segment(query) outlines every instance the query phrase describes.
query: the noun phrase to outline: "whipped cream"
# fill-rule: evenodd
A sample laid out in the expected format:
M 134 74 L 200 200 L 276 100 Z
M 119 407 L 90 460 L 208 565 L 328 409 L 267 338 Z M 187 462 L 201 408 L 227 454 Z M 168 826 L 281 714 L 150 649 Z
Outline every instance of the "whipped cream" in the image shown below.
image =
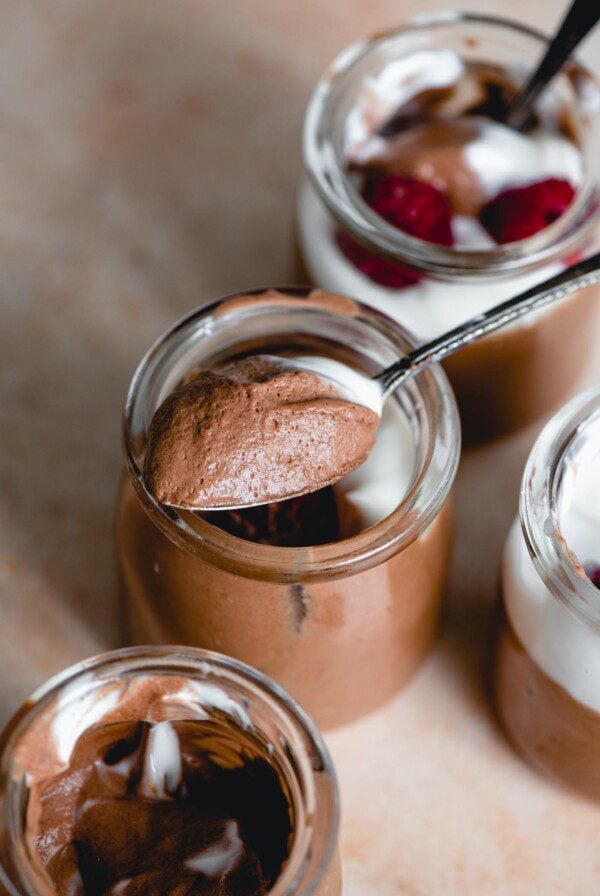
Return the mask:
M 394 512 L 406 495 L 414 478 L 416 459 L 416 450 L 410 424 L 397 399 L 391 396 L 384 406 L 376 442 L 367 460 L 358 468 L 339 482 L 336 487 L 343 493 L 346 499 L 359 513 L 364 529 L 374 525 Z
M 168 799 L 170 795 L 174 793 L 181 784 L 183 775 L 181 751 L 178 736 L 171 722 L 165 721 L 154 724 L 150 729 L 144 757 L 144 761 L 142 775 L 139 786 L 139 793 L 149 799 Z
M 525 648 L 547 676 L 562 686 L 572 697 L 600 713 L 600 641 L 598 633 L 581 621 L 550 593 L 540 576 L 528 552 L 519 521 L 515 520 L 506 543 L 503 562 L 503 586 L 505 606 L 514 629 Z M 560 532 L 577 562 L 584 567 L 593 562 L 600 563 L 600 448 L 597 440 L 592 440 L 573 466 L 566 469 L 557 506 Z
M 409 422 L 398 400 L 392 394 L 382 406 L 381 386 L 366 374 L 332 358 L 314 355 L 294 355 L 289 360 L 290 365 L 308 369 L 334 384 L 340 393 L 349 400 L 369 408 L 381 416 L 377 437 L 369 455 L 364 463 L 338 482 L 336 488 L 358 512 L 364 528 L 368 528 L 378 523 L 394 512 L 405 496 L 413 479 L 416 457 L 414 438 Z
M 203 849 L 196 855 L 186 861 L 186 866 L 196 873 L 212 878 L 220 877 L 232 870 L 242 856 L 243 844 L 240 838 L 238 823 L 234 820 L 229 820 L 222 835 L 217 841 Z
M 478 128 L 478 136 L 464 148 L 464 160 L 483 188 L 483 193 L 487 201 L 508 188 L 522 186 L 549 178 L 564 178 L 575 186 L 583 182 L 583 170 L 581 154 L 569 140 L 557 134 L 549 133 L 539 128 L 523 134 L 497 122 L 485 121 Z
M 375 135 L 376 131 L 390 119 L 396 110 L 424 91 L 434 88 L 450 87 L 458 82 L 465 70 L 464 64 L 457 54 L 449 50 L 422 50 L 408 56 L 391 61 L 376 74 L 366 78 L 356 104 L 350 111 L 345 122 L 344 145 L 346 155 L 360 161 L 366 160 L 372 153 L 385 147 L 385 140 Z
M 217 710 L 229 716 L 245 730 L 253 728 L 248 712 L 241 703 L 231 698 L 222 687 L 213 683 L 190 679 L 163 678 L 163 691 L 154 686 L 161 677 L 141 675 L 127 683 L 121 681 L 105 683 L 91 672 L 82 675 L 63 689 L 51 712 L 38 723 L 41 728 L 40 741 L 44 742 L 46 751 L 58 768 L 67 765 L 77 742 L 84 733 L 98 724 L 114 720 L 130 713 L 130 717 L 155 724 L 148 749 L 150 764 L 147 769 L 148 788 L 152 789 L 158 779 L 174 779 L 177 775 L 176 744 L 169 721 L 180 718 L 206 720 L 210 718 L 210 710 Z M 26 756 L 27 760 L 37 758 L 37 736 L 33 756 Z M 23 754 L 29 753 L 25 740 L 22 745 Z M 24 761 L 30 770 L 36 766 Z

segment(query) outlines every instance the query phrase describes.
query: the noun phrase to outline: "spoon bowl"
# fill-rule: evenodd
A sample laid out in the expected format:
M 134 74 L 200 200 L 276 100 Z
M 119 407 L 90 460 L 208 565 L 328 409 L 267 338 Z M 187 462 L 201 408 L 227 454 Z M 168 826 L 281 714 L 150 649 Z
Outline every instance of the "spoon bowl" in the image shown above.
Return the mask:
M 317 355 L 300 355 L 295 357 L 251 356 L 292 370 L 314 373 L 328 384 L 333 384 L 341 400 L 362 406 L 380 417 L 386 400 L 403 382 L 475 341 L 583 288 L 600 282 L 600 253 L 563 271 L 557 275 L 481 314 L 474 317 L 452 330 L 417 348 L 374 376 L 369 376 L 337 360 Z M 305 488 L 301 490 L 287 490 L 279 496 L 260 501 L 255 498 L 247 503 L 214 503 L 209 506 L 184 506 L 189 511 L 236 510 L 301 496 L 312 489 Z M 164 500 L 165 504 L 181 509 L 181 505 Z M 346 470 L 337 477 L 338 479 L 350 471 Z M 337 479 L 332 479 L 325 484 L 333 484 Z

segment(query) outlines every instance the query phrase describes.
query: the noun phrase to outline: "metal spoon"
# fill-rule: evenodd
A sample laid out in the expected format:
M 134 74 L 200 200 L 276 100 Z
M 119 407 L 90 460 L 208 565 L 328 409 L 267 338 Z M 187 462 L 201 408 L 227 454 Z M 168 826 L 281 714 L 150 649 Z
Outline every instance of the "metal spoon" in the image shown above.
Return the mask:
M 304 356 L 292 359 L 294 366 L 309 369 L 331 380 L 356 402 L 365 405 L 380 414 L 387 398 L 403 383 L 434 363 L 439 362 L 464 347 L 536 310 L 540 309 L 580 289 L 600 282 L 600 253 L 593 256 L 566 269 L 559 274 L 498 305 L 486 312 L 470 319 L 464 323 L 414 350 L 371 378 L 339 362 L 315 356 Z
M 347 399 L 370 408 L 381 416 L 385 401 L 403 383 L 434 363 L 440 361 L 464 347 L 532 312 L 587 286 L 600 282 L 600 252 L 587 260 L 568 268 L 559 274 L 480 315 L 412 351 L 371 378 L 339 361 L 321 356 L 302 356 L 276 359 L 296 369 L 308 370 L 334 383 L 340 393 Z M 262 503 L 254 501 L 247 504 L 218 505 L 220 507 L 188 507 L 184 509 L 195 511 L 237 509 Z M 299 493 L 284 494 L 285 499 L 294 497 Z
M 518 130 L 525 127 L 529 118 L 531 107 L 537 98 L 558 72 L 584 37 L 590 32 L 600 19 L 600 4 L 594 0 L 574 0 L 557 33 L 549 45 L 547 51 L 536 69 L 511 103 L 505 118 L 506 124 Z

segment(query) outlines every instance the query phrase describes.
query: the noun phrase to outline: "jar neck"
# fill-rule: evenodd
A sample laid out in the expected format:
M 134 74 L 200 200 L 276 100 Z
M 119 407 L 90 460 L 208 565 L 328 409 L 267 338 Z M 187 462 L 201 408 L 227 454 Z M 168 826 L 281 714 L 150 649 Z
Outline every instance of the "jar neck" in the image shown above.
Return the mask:
M 414 434 L 416 460 L 410 488 L 398 508 L 386 519 L 355 536 L 331 544 L 307 548 L 280 548 L 252 543 L 229 535 L 192 512 L 178 512 L 157 503 L 144 486 L 142 470 L 147 431 L 155 409 L 191 370 L 258 351 L 276 353 L 296 349 L 333 356 L 374 373 L 414 347 L 414 338 L 392 320 L 354 300 L 305 288 L 285 291 L 259 290 L 247 295 L 233 296 L 193 313 L 166 333 L 142 360 L 130 387 L 124 414 L 124 450 L 130 481 L 146 511 L 167 536 L 186 551 L 215 566 L 245 577 L 278 582 L 309 582 L 344 576 L 379 563 L 415 539 L 436 515 L 447 496 L 455 474 L 460 446 L 458 416 L 451 390 L 441 369 L 433 369 L 408 383 L 397 398 Z
M 208 651 L 186 648 L 141 648 L 115 651 L 74 666 L 53 679 L 36 692 L 5 728 L 0 743 L 0 766 L 2 773 L 0 832 L 0 882 L 11 896 L 48 896 L 55 891 L 32 862 L 25 845 L 24 826 L 28 790 L 36 782 L 37 770 L 22 765 L 20 751 L 25 739 L 34 731 L 37 745 L 47 745 L 49 757 L 39 756 L 40 768 L 46 770 L 55 763 L 51 748 L 52 721 L 61 713 L 61 737 L 69 737 L 68 725 L 78 737 L 102 720 L 106 707 L 119 708 L 118 699 L 126 699 L 131 681 L 149 677 L 164 685 L 182 680 L 190 684 L 191 702 L 184 704 L 178 692 L 171 703 L 167 698 L 160 701 L 160 712 L 170 721 L 214 718 L 222 726 L 248 734 L 264 745 L 265 754 L 284 782 L 294 826 L 289 857 L 268 896 L 309 896 L 327 874 L 335 857 L 338 828 L 338 799 L 335 775 L 329 754 L 317 729 L 297 704 L 282 690 L 263 675 L 238 661 Z M 151 721 L 163 721 L 153 710 Z M 130 721 L 149 721 L 146 717 Z
M 567 257 L 575 251 L 592 251 L 591 245 L 598 220 L 599 204 L 597 155 L 599 88 L 593 75 L 573 61 L 554 82 L 552 88 L 570 113 L 577 116 L 585 178 L 571 206 L 552 224 L 536 234 L 518 242 L 492 248 L 472 250 L 434 245 L 397 229 L 383 219 L 365 202 L 348 172 L 345 151 L 346 122 L 360 92 L 370 77 L 392 59 L 401 58 L 422 49 L 452 49 L 465 60 L 473 59 L 512 69 L 525 63 L 532 69 L 548 45 L 547 37 L 538 32 L 508 20 L 464 13 L 443 13 L 419 18 L 405 26 L 347 48 L 332 64 L 318 85 L 309 103 L 304 126 L 303 151 L 305 166 L 315 189 L 335 221 L 364 246 L 398 263 L 444 278 L 467 277 L 476 278 L 509 277 Z
M 521 487 L 520 506 L 521 524 L 526 543 L 538 572 L 551 594 L 588 626 L 600 631 L 600 592 L 587 576 L 581 564 L 586 558 L 579 558 L 562 533 L 565 498 L 565 489 L 572 488 L 573 476 L 584 463 L 590 448 L 600 444 L 600 387 L 595 387 L 574 398 L 546 425 L 535 444 L 527 462 Z

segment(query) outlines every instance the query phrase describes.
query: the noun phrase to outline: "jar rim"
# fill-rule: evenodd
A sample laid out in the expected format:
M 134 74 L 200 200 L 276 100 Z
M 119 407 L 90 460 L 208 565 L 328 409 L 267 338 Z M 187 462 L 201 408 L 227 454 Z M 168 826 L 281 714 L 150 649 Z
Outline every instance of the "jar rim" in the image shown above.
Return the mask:
M 312 876 L 308 883 L 296 874 L 291 881 L 285 881 L 281 875 L 270 890 L 270 896 L 292 896 L 300 892 L 305 896 L 309 896 L 316 890 L 328 871 L 337 847 L 340 816 L 339 791 L 336 774 L 329 751 L 318 728 L 301 706 L 273 680 L 258 670 L 234 658 L 205 649 L 173 645 L 160 646 L 150 645 L 123 648 L 106 652 L 76 663 L 53 676 L 35 690 L 15 713 L 0 734 L 0 764 L 4 765 L 6 753 L 34 716 L 65 688 L 93 672 L 105 673 L 115 669 L 126 674 L 133 672 L 147 673 L 172 670 L 191 677 L 193 666 L 200 670 L 207 666 L 235 681 L 251 685 L 280 708 L 299 736 L 305 750 L 314 754 L 305 765 L 314 773 L 324 771 L 331 785 L 330 825 L 326 844 L 318 847 L 310 841 L 305 849 L 318 857 L 318 867 L 310 872 Z M 0 882 L 12 896 L 22 896 L 21 892 L 10 879 L 0 858 Z M 306 874 L 305 868 L 299 870 L 299 874 Z
M 136 446 L 139 440 L 139 427 L 145 432 L 149 421 L 148 397 L 155 390 L 156 380 L 165 374 L 171 354 L 178 350 L 188 334 L 199 336 L 217 326 L 234 326 L 241 330 L 251 317 L 266 312 L 287 313 L 290 307 L 321 322 L 327 319 L 349 326 L 351 321 L 384 339 L 396 353 L 409 351 L 417 345 L 415 337 L 386 315 L 356 300 L 306 287 L 278 287 L 276 293 L 284 302 L 262 298 L 240 312 L 234 301 L 233 310 L 227 311 L 227 304 L 241 297 L 259 298 L 270 294 L 267 287 L 227 296 L 184 317 L 155 342 L 139 364 L 130 385 L 123 414 L 123 448 L 130 481 L 144 508 L 151 518 L 174 543 L 212 565 L 250 578 L 288 583 L 336 578 L 380 562 L 415 539 L 439 511 L 453 483 L 460 455 L 460 424 L 454 396 L 443 370 L 437 364 L 412 380 L 410 386 L 418 397 L 419 410 L 426 415 L 429 430 L 425 456 L 408 492 L 395 510 L 380 522 L 358 534 L 329 544 L 307 547 L 279 547 L 253 543 L 230 534 L 188 511 L 178 511 L 156 501 L 145 486 Z M 353 308 L 348 315 L 317 306 L 311 295 L 335 297 Z
M 569 548 L 561 533 L 558 502 L 560 488 L 568 451 L 587 426 L 597 423 L 600 418 L 600 385 L 596 385 L 578 395 L 565 405 L 544 427 L 533 446 L 525 467 L 521 485 L 519 508 L 521 527 L 527 547 L 538 573 L 551 594 L 560 601 L 579 619 L 592 628 L 600 630 L 600 591 L 582 571 L 578 559 Z
M 558 255 L 569 254 L 591 234 L 600 217 L 600 197 L 596 174 L 589 170 L 571 205 L 558 219 L 537 233 L 519 241 L 482 249 L 464 249 L 433 244 L 398 229 L 380 217 L 364 200 L 346 171 L 344 161 L 332 140 L 330 132 L 335 113 L 354 68 L 383 45 L 417 30 L 430 30 L 445 26 L 458 27 L 465 25 L 498 27 L 533 40 L 542 52 L 549 44 L 549 38 L 541 32 L 510 18 L 460 11 L 442 11 L 414 17 L 405 24 L 351 44 L 335 58 L 317 84 L 307 106 L 303 131 L 303 154 L 304 166 L 313 187 L 333 218 L 361 244 L 394 261 L 442 277 L 467 276 L 475 278 L 507 276 L 542 265 Z M 600 84 L 594 75 L 573 57 L 568 70 L 563 70 L 562 76 L 574 80 L 575 72 L 582 74 L 595 85 L 600 98 Z M 588 169 L 594 165 L 590 155 Z

